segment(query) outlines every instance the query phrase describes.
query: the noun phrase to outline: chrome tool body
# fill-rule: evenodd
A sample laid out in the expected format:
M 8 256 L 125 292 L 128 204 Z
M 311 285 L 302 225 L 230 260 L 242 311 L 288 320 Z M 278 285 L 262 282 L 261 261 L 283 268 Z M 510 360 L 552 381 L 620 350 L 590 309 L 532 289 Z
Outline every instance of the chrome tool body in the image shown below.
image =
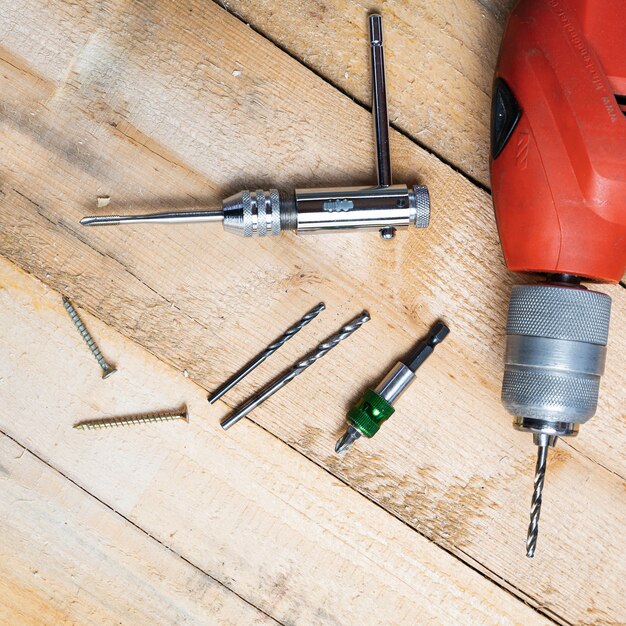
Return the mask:
M 392 239 L 397 229 L 411 227 L 426 228 L 430 218 L 430 203 L 427 187 L 419 185 L 393 184 L 392 180 L 381 15 L 371 15 L 369 19 L 372 72 L 373 114 L 376 142 L 378 186 L 320 188 L 316 189 L 297 189 L 290 193 L 280 192 L 276 189 L 248 191 L 242 191 L 223 200 L 221 207 L 210 210 L 129 215 L 87 216 L 80 221 L 85 226 L 150 223 L 222 222 L 224 231 L 246 237 L 278 235 L 283 231 L 294 231 L 299 234 L 330 232 L 358 229 L 379 230 L 383 239 Z
M 252 398 L 237 409 L 220 423 L 224 431 L 231 427 L 300 374 L 357 330 L 370 319 L 369 313 L 365 310 L 363 313 L 341 328 L 339 332 L 330 337 L 304 358 L 298 362 L 284 374 L 275 379 Z

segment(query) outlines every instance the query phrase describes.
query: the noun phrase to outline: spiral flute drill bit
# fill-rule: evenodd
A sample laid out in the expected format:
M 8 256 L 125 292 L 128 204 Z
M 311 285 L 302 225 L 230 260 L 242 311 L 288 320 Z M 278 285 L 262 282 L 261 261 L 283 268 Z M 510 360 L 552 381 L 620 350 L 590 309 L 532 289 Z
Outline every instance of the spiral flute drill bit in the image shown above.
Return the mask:
M 339 332 L 329 338 L 324 342 L 318 345 L 316 349 L 308 354 L 305 358 L 299 361 L 287 372 L 277 378 L 221 422 L 222 429 L 226 430 L 232 426 L 274 394 L 318 360 L 324 356 L 333 348 L 357 330 L 365 323 L 370 320 L 370 314 L 365 310 L 363 313 L 341 328 Z
M 533 558 L 535 553 L 538 535 L 538 528 L 542 502 L 542 495 L 545 479 L 547 466 L 548 448 L 554 446 L 557 438 L 554 436 L 543 434 L 539 434 L 534 437 L 535 442 L 538 447 L 538 451 L 530 516 L 526 545 L 527 552 L 526 554 L 528 558 Z
M 84 430 L 99 429 L 113 427 L 137 425 L 146 423 L 178 420 L 189 421 L 188 411 L 185 409 L 182 411 L 157 413 L 131 416 L 114 418 L 107 418 L 80 422 L 74 425 L 74 429 Z
M 271 344 L 263 351 L 246 364 L 242 369 L 231 377 L 218 388 L 208 399 L 211 404 L 215 402 L 232 388 L 276 351 L 325 309 L 325 303 L 320 303 L 302 317 L 300 321 L 295 324 L 285 331 L 281 337 Z

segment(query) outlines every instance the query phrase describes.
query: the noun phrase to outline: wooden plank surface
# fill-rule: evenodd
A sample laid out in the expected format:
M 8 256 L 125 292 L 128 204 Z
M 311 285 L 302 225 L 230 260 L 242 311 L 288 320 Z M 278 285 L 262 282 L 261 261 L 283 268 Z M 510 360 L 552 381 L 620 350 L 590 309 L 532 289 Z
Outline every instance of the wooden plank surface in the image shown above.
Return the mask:
M 4 624 L 61 624 L 66 623 L 95 624 L 155 624 L 159 623 L 184 624 L 216 623 L 225 624 L 272 624 L 276 622 L 133 525 L 110 508 L 85 492 L 3 433 L 0 437 L 0 463 L 1 481 L 0 500 L 2 541 L 0 545 L 0 620 Z M 56 392 L 48 385 L 62 386 L 62 380 L 40 376 L 38 381 L 50 396 Z M 34 329 L 22 323 L 18 328 L 28 332 Z M 8 420 L 3 409 L 3 423 Z
M 52 6 L 31 2 L 19 7 L 2 3 L 2 190 L 0 252 L 56 289 L 70 295 L 111 326 L 210 389 L 321 298 L 329 310 L 270 364 L 225 399 L 231 405 L 366 306 L 374 319 L 344 345 L 252 416 L 259 424 L 423 534 L 559 622 L 626 621 L 621 582 L 623 575 L 623 441 L 624 336 L 613 332 L 599 415 L 575 440 L 561 444 L 550 464 L 539 554 L 531 563 L 522 554 L 534 460 L 530 439 L 514 432 L 498 400 L 505 310 L 511 278 L 503 271 L 488 195 L 404 137 L 392 136 L 398 180 L 428 182 L 434 201 L 432 226 L 427 232 L 402 234 L 393 242 L 381 242 L 371 233 L 258 241 L 238 241 L 208 227 L 82 230 L 76 223 L 80 216 L 92 212 L 96 194 L 111 194 L 113 211 L 204 205 L 241 187 L 360 183 L 371 181 L 373 150 L 368 112 L 218 7 L 191 2 L 178 5 L 135 3 L 124 11 L 106 3 Z M 361 445 L 342 461 L 333 454 L 333 443 L 343 426 L 346 408 L 442 315 L 454 330 L 376 438 Z M 613 329 L 622 327 L 626 314 L 622 291 L 606 288 L 615 298 Z M 249 436 L 246 424 L 222 436 L 225 446 Z M 206 415 L 214 426 L 227 409 L 223 403 Z M 352 47 L 363 46 L 363 63 L 368 49 L 357 32 Z M 36 36 L 23 24 L 40 23 Z
M 548 620 L 453 557 L 254 424 L 242 423 L 238 440 L 225 438 L 207 401 L 204 390 L 89 315 L 84 319 L 121 370 L 103 383 L 97 366 L 74 330 L 57 294 L 5 261 L 0 261 L 0 311 L 13 322 L 0 330 L 3 401 L 0 420 L 0 463 L 4 485 L 0 497 L 3 544 L 1 597 L 14 603 L 4 607 L 7 624 L 21 618 L 38 623 L 270 623 L 270 616 L 285 624 L 403 623 L 445 621 L 461 624 L 547 624 Z M 70 426 L 80 419 L 180 406 L 185 401 L 189 403 L 190 425 L 181 422 L 102 431 L 75 431 Z
M 385 3 L 385 51 L 387 63 L 389 114 L 392 125 L 484 186 L 489 186 L 488 160 L 491 87 L 495 62 L 506 17 L 515 0 L 436 2 L 429 0 Z M 296 58 L 361 103 L 370 103 L 370 71 L 367 50 L 363 44 L 368 38 L 365 14 L 381 9 L 381 4 L 368 0 L 287 0 L 280 2 L 269 0 L 220 0 L 220 3 Z

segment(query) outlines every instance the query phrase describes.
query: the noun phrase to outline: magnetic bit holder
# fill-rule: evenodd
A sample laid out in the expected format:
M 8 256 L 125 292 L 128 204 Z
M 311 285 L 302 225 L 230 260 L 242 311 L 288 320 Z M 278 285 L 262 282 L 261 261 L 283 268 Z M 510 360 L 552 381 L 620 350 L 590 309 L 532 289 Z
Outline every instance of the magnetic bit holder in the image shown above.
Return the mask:
M 240 192 L 223 200 L 221 209 L 122 216 L 118 215 L 84 217 L 80 223 L 87 226 L 150 223 L 222 222 L 225 231 L 246 237 L 276 235 L 288 230 L 304 233 L 330 232 L 357 229 L 377 229 L 383 239 L 393 239 L 398 228 L 428 227 L 430 218 L 430 201 L 427 187 L 420 185 L 393 184 L 392 180 L 382 25 L 382 17 L 374 13 L 369 19 L 372 77 L 373 120 L 375 132 L 378 186 L 297 189 L 290 194 L 273 189 Z
M 373 437 L 378 431 L 383 422 L 387 420 L 395 411 L 393 405 L 409 385 L 414 381 L 417 371 L 426 360 L 434 351 L 435 347 L 445 339 L 451 330 L 444 323 L 438 322 L 432 328 L 425 339 L 420 342 L 406 359 L 397 363 L 374 389 L 368 389 L 362 398 L 349 412 L 347 417 L 348 425 L 346 430 L 336 443 L 335 450 L 339 455 L 346 451 L 362 436 L 369 438 Z

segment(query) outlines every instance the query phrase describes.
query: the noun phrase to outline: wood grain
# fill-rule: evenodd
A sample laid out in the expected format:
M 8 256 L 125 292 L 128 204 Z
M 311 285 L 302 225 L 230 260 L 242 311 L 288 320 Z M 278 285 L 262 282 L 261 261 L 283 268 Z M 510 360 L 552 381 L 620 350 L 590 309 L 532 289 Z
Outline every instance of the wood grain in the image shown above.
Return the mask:
M 346 93 L 363 103 L 371 103 L 368 39 L 366 15 L 373 11 L 382 12 L 384 19 L 390 121 L 396 128 L 485 186 L 489 186 L 488 162 L 491 88 L 496 59 L 506 18 L 515 0 L 438 2 L 426 1 L 380 3 L 369 0 L 288 0 L 277 3 L 270 0 L 220 0 L 220 4 Z
M 598 418 L 575 440 L 561 444 L 551 460 L 538 556 L 531 563 L 522 556 L 535 453 L 528 438 L 514 432 L 499 402 L 504 319 L 511 278 L 503 270 L 488 196 L 406 138 L 393 134 L 398 179 L 427 181 L 434 199 L 432 227 L 425 233 L 403 233 L 393 242 L 380 242 L 373 233 L 252 241 L 229 238 L 211 227 L 80 229 L 78 217 L 92 212 L 96 195 L 112 195 L 111 211 L 205 205 L 241 187 L 360 183 L 373 179 L 369 114 L 217 6 L 188 2 L 178 6 L 136 3 L 123 12 L 108 4 L 63 5 L 63 10 L 33 2 L 20 7 L 1 5 L 2 42 L 2 190 L 0 252 L 77 302 L 206 388 L 212 388 L 314 304 L 325 299 L 329 310 L 227 399 L 231 405 L 366 306 L 374 318 L 365 328 L 252 416 L 260 425 L 363 493 L 415 529 L 559 621 L 586 623 L 626 619 L 621 587 L 624 570 L 621 526 L 625 429 L 620 394 L 626 382 L 623 360 L 626 338 L 614 332 Z M 348 406 L 442 315 L 452 327 L 452 335 L 420 373 L 420 379 L 379 434 L 341 461 L 332 452 Z M 623 327 L 626 316 L 623 294 L 616 288 L 605 288 L 615 297 L 613 328 Z M 238 441 L 247 435 L 239 425 L 223 441 Z M 42 21 L 36 38 L 19 24 Z M 214 425 L 227 408 L 220 404 L 209 417 Z
M 0 528 L 3 536 L 0 545 L 0 620 L 5 624 L 234 624 L 276 624 L 271 619 L 120 516 L 78 487 L 5 435 L 0 435 L 0 471 L 2 487 L 0 491 Z M 51 396 L 56 392 L 47 382 L 63 387 L 42 375 L 38 380 Z
M 60 296 L 5 261 L 0 261 L 0 312 L 13 323 L 1 327 L 0 369 L 3 378 L 0 429 L 46 460 L 42 463 L 7 436 L 0 436 L 2 557 L 0 594 L 8 601 L 6 616 L 47 623 L 262 623 L 271 621 L 244 601 L 250 602 L 284 624 L 411 623 L 415 620 L 464 624 L 547 624 L 546 619 L 403 524 L 256 425 L 243 423 L 236 438 L 224 438 L 202 389 L 89 315 L 84 319 L 108 355 L 121 369 L 105 382 L 60 303 Z M 102 431 L 74 431 L 70 426 L 79 419 L 180 406 L 183 401 L 189 402 L 190 425 L 174 422 Z

